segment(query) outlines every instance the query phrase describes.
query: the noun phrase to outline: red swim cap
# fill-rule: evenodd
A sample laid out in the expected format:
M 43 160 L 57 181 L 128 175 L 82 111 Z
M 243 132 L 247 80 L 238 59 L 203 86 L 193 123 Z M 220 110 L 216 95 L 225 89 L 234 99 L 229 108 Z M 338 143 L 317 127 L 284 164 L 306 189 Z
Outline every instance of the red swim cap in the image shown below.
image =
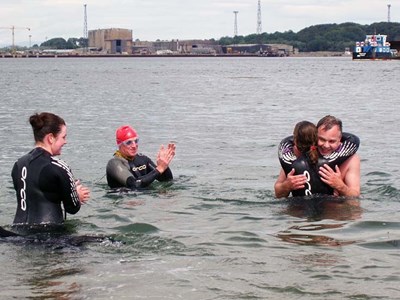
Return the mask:
M 126 140 L 138 137 L 138 135 L 136 131 L 131 127 L 127 125 L 126 125 L 119 127 L 116 131 L 116 141 L 117 145 L 119 145 Z

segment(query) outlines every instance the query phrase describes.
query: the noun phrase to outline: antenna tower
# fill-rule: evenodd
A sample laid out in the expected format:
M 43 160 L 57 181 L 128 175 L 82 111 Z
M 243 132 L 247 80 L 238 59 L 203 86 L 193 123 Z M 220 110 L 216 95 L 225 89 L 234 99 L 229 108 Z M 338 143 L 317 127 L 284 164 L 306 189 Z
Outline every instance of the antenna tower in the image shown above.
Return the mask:
M 257 19 L 257 28 L 256 32 L 257 34 L 261 34 L 262 33 L 262 29 L 261 12 L 261 5 L 260 0 L 258 0 L 258 4 Z
M 391 4 L 389 4 L 387 5 L 388 9 L 388 18 L 387 22 L 391 23 L 389 22 L 391 22 L 390 17 L 390 12 Z
M 234 15 L 235 13 L 234 24 L 234 37 L 238 35 L 238 30 L 237 21 L 237 17 L 238 11 L 233 11 Z
M 87 4 L 84 4 L 84 27 L 83 31 L 84 45 L 84 52 L 86 53 L 88 49 L 88 36 L 87 19 Z
M 10 29 L 12 34 L 12 54 L 15 55 L 16 53 L 15 36 L 15 30 L 18 29 L 28 29 L 26 30 L 30 31 L 30 28 L 26 27 L 17 27 L 13 26 L 11 27 L 0 27 L 0 29 Z

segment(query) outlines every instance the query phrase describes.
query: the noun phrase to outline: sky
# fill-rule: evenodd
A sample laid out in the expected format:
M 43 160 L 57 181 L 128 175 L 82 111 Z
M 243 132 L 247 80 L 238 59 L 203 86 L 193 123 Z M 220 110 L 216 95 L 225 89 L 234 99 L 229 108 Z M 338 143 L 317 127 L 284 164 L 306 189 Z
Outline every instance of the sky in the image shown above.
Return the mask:
M 14 44 L 24 46 L 42 43 L 48 39 L 59 37 L 66 39 L 72 37 L 79 38 L 84 36 L 84 5 L 86 4 L 88 30 L 111 28 L 132 29 L 134 40 L 147 41 L 181 39 L 218 39 L 225 36 L 233 36 L 235 15 L 232 11 L 238 11 L 237 18 L 238 35 L 247 35 L 256 33 L 257 25 L 258 0 L 85 0 L 0 0 L 0 46 L 12 45 L 12 27 L 14 27 Z M 390 4 L 390 21 L 395 22 L 400 22 L 400 0 L 260 0 L 261 6 L 261 21 L 262 31 L 267 33 L 291 31 L 297 32 L 311 25 L 352 22 L 364 25 L 376 22 L 386 22 L 388 18 L 388 4 Z

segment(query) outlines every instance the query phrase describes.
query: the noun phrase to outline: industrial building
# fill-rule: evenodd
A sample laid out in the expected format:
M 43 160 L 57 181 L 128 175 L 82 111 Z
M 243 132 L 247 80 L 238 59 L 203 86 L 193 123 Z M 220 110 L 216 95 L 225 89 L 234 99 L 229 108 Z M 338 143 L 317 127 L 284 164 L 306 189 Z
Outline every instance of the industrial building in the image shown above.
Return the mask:
M 222 49 L 223 53 L 228 54 L 255 54 L 263 56 L 288 56 L 293 53 L 294 50 L 292 45 L 276 44 L 236 44 L 232 45 L 223 46 Z
M 215 40 L 180 40 L 162 41 L 158 40 L 154 42 L 144 42 L 137 40 L 133 42 L 132 30 L 119 28 L 111 28 L 109 29 L 104 29 L 90 30 L 88 33 L 88 40 L 89 49 L 92 54 L 113 55 L 119 54 L 132 55 L 214 55 L 227 54 L 250 55 L 273 56 L 287 56 L 294 53 L 293 46 L 273 44 L 274 45 L 260 44 L 239 44 L 224 46 L 219 45 Z
M 88 32 L 89 48 L 94 49 L 104 54 L 132 54 L 132 30 L 127 29 L 115 28 L 111 28 L 109 29 L 103 29 L 91 30 Z
M 147 42 L 135 41 L 133 44 L 133 54 L 170 54 L 189 55 L 187 54 L 196 55 L 214 55 L 222 53 L 222 47 L 213 40 L 173 40 L 169 41 L 163 41 Z

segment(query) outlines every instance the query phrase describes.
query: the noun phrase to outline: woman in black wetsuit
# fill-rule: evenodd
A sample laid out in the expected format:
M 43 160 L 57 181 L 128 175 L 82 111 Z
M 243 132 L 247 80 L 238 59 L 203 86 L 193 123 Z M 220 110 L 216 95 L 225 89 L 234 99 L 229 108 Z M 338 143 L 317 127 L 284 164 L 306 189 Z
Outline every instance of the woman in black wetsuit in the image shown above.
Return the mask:
M 326 157 L 320 155 L 318 151 L 318 132 L 317 127 L 312 123 L 307 121 L 303 121 L 296 124 L 293 135 L 288 137 L 281 141 L 278 151 L 279 160 L 286 176 L 290 173 L 294 175 L 304 174 L 306 178 L 306 183 L 304 188 L 291 191 L 292 196 L 303 196 L 317 194 L 325 194 L 332 195 L 334 192 L 333 188 L 323 182 L 318 172 L 320 166 L 326 164 L 332 167 L 341 164 L 357 151 L 360 142 L 357 136 L 347 133 L 342 133 L 342 145 L 335 151 Z
M 113 158 L 109 160 L 106 169 L 107 183 L 112 188 L 126 187 L 132 189 L 136 189 L 148 187 L 154 180 L 163 181 L 168 181 L 174 179 L 169 165 L 175 155 L 175 144 L 171 143 L 165 149 L 162 145 L 157 155 L 156 165 L 149 157 L 138 152 L 138 146 L 139 138 L 137 132 L 131 127 L 126 125 L 119 127 L 116 131 L 116 141 L 118 149 L 114 154 Z
M 89 189 L 85 187 L 78 181 L 74 177 L 68 165 L 54 156 L 61 155 L 61 149 L 66 143 L 67 128 L 64 120 L 60 117 L 51 113 L 44 112 L 39 114 L 35 114 L 30 117 L 29 121 L 32 126 L 36 147 L 17 161 L 12 170 L 12 178 L 17 197 L 17 208 L 12 227 L 19 228 L 34 227 L 39 224 L 39 227 L 55 225 L 59 225 L 63 223 L 66 213 L 75 214 L 80 210 L 81 204 L 86 202 L 90 196 Z

